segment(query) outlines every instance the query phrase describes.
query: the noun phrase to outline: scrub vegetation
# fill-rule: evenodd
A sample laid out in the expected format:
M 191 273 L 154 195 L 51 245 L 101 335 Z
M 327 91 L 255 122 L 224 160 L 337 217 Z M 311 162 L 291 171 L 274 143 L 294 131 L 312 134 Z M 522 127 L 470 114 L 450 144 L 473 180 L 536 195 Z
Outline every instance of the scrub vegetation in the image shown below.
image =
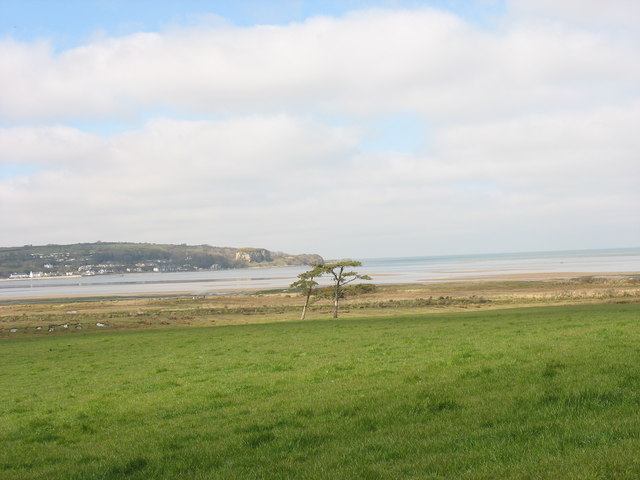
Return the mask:
M 640 303 L 635 302 L 402 314 L 216 327 L 108 331 L 14 337 L 0 341 L 0 476 L 4 479 L 219 479 L 401 479 L 636 479 L 640 470 L 640 344 Z
M 99 331 L 152 329 L 191 326 L 231 325 L 291 321 L 299 319 L 301 309 L 306 301 L 306 295 L 300 289 L 280 289 L 250 293 L 206 296 L 119 297 L 12 300 L 0 300 L 0 338 L 7 337 L 66 335 Z M 613 301 L 640 302 L 640 276 L 587 277 L 543 281 L 485 281 L 381 286 L 368 283 L 347 285 L 340 290 L 340 316 L 344 318 L 367 315 L 376 316 L 393 316 L 414 313 L 457 312 L 530 306 L 598 303 Z M 311 299 L 306 310 L 306 316 L 311 319 L 326 318 L 334 313 L 334 287 L 313 288 Z

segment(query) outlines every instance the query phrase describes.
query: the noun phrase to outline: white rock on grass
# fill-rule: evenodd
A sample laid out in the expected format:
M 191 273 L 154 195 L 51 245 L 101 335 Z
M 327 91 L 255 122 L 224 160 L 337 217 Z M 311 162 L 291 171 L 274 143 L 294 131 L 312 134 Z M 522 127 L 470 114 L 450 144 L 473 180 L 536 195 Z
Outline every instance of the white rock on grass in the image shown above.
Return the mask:
M 106 327 L 107 325 L 103 323 L 99 322 L 98 323 L 97 321 L 96 326 L 101 327 Z

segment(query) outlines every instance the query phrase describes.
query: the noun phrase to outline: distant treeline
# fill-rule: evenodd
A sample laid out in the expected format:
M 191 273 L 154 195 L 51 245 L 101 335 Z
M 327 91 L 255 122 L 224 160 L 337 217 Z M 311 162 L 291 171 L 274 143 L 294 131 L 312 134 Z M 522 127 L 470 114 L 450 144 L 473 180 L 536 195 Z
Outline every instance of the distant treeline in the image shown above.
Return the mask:
M 26 246 L 18 247 L 0 248 L 0 277 L 48 276 L 82 274 L 87 275 L 157 271 L 155 272 L 240 268 L 252 265 L 266 266 L 289 265 L 301 265 L 313 263 L 322 263 L 322 257 L 313 254 L 293 255 L 271 252 L 265 249 L 251 248 L 214 247 L 209 245 L 204 245 L 96 242 L 67 245 Z

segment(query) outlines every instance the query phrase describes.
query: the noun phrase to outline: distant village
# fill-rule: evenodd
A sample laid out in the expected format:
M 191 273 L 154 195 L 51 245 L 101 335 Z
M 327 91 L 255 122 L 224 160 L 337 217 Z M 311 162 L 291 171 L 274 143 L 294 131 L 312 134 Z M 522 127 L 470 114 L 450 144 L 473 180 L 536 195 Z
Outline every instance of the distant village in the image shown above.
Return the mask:
M 34 260 L 38 259 L 47 261 L 43 266 L 43 271 L 30 271 L 29 274 L 13 272 L 8 279 L 20 279 L 54 277 L 71 276 L 89 276 L 128 273 L 193 271 L 204 270 L 219 270 L 222 265 L 214 263 L 205 268 L 186 263 L 181 265 L 176 265 L 169 260 L 158 259 L 130 264 L 115 264 L 110 262 L 95 264 L 85 264 L 77 265 L 78 259 L 73 257 L 67 252 L 55 252 L 57 253 L 39 254 L 34 253 L 30 254 Z M 187 262 L 192 259 L 188 256 L 184 258 Z

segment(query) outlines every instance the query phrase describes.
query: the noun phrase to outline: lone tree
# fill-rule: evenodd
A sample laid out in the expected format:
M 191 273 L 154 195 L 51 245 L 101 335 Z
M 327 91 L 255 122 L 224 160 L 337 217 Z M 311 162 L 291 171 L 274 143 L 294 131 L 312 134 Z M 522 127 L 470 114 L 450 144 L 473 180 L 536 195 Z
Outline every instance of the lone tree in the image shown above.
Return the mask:
M 307 309 L 310 299 L 310 297 L 314 289 L 318 284 L 314 279 L 323 273 L 317 265 L 313 269 L 298 275 L 299 280 L 294 282 L 289 286 L 292 288 L 300 289 L 306 297 L 301 316 L 301 320 L 305 319 Z
M 334 303 L 333 318 L 338 318 L 338 307 L 339 299 L 342 295 L 342 290 L 344 286 L 356 280 L 372 280 L 368 275 L 361 275 L 354 271 L 349 270 L 349 267 L 360 267 L 362 262 L 349 260 L 332 263 L 314 265 L 314 269 L 310 272 L 318 271 L 320 276 L 326 274 L 332 277 L 333 285 Z

